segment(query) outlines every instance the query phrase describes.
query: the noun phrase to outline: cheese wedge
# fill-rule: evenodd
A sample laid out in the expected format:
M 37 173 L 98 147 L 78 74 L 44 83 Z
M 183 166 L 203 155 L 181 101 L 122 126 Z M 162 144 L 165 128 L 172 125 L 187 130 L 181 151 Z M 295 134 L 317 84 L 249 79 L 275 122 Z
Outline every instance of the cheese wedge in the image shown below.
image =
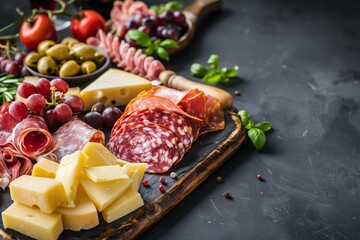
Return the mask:
M 108 166 L 104 166 L 94 167 L 84 168 L 84 172 L 87 177 L 94 182 L 98 183 L 99 182 L 105 182 L 129 178 L 124 172 L 122 168 L 118 165 L 112 165 Z
M 108 223 L 112 222 L 126 215 L 144 205 L 143 199 L 142 199 L 140 194 L 137 192 L 135 192 L 130 189 L 129 189 L 123 193 L 120 197 L 102 212 L 103 219 Z
M 129 178 L 121 179 L 113 181 L 96 183 L 92 181 L 83 174 L 80 177 L 80 181 L 81 185 L 89 197 L 94 203 L 98 211 L 100 212 L 110 205 L 131 185 L 131 179 Z
M 37 177 L 26 175 L 22 175 L 9 184 L 11 198 L 12 200 L 31 207 L 35 205 L 44 213 L 51 213 L 59 206 L 63 203 L 66 198 L 65 191 L 63 186 L 60 181 L 53 179 L 49 178 Z
M 82 152 L 88 156 L 88 159 L 85 165 L 88 167 L 102 166 L 111 165 L 116 165 L 116 163 L 117 159 L 115 155 L 110 152 L 105 146 L 99 143 L 91 142 L 90 142 L 86 144 L 82 150 Z
M 126 161 L 121 159 L 117 159 L 116 162 L 118 165 L 122 167 L 123 166 L 128 163 L 130 163 Z
M 55 179 L 59 181 L 63 184 L 66 194 L 66 199 L 62 205 L 64 207 L 75 207 L 75 203 L 74 203 L 76 195 L 77 188 L 79 183 L 79 175 L 83 168 L 88 158 L 85 154 L 80 151 L 76 151 L 75 153 L 68 155 L 64 156 L 61 160 Z
M 62 215 L 62 220 L 64 229 L 66 230 L 79 231 L 83 229 L 90 229 L 98 225 L 99 223 L 98 213 L 95 206 L 80 185 L 79 185 L 76 196 L 75 203 L 75 208 L 59 207 L 54 211 Z
M 15 202 L 6 209 L 6 210 L 2 212 L 2 218 L 4 227 L 15 230 L 25 235 L 35 239 L 53 240 L 57 239 L 63 230 L 61 215 L 57 213 L 48 214 L 41 212 L 38 208 L 34 207 L 29 207 L 16 202 Z
M 126 163 L 123 167 L 124 172 L 132 179 L 132 186 L 131 186 L 133 191 L 138 191 L 139 188 L 145 172 L 147 165 L 146 163 Z
M 59 165 L 60 164 L 45 158 L 43 158 L 33 166 L 32 173 L 31 175 L 34 176 L 50 178 L 55 178 L 57 170 L 58 170 Z
M 116 106 L 125 105 L 132 99 L 138 95 L 142 91 L 150 89 L 152 86 L 151 82 L 145 79 L 134 74 L 123 71 L 117 69 L 111 68 L 103 74 L 80 92 L 80 96 L 84 102 L 84 110 L 90 110 L 93 105 L 98 102 L 101 102 L 105 104 L 105 106 Z

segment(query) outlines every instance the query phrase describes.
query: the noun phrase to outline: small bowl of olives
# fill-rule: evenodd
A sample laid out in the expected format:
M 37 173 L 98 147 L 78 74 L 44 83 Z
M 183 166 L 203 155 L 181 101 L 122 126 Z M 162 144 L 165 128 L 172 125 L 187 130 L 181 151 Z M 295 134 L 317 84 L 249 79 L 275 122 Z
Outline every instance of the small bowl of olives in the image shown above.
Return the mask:
M 24 64 L 27 69 L 32 75 L 49 79 L 60 78 L 64 80 L 73 86 L 76 86 L 95 79 L 101 75 L 110 66 L 110 58 L 106 53 L 90 45 L 78 41 L 72 38 L 65 38 L 59 44 L 51 40 L 45 40 L 38 45 L 36 52 L 31 52 L 26 55 L 24 62 Z

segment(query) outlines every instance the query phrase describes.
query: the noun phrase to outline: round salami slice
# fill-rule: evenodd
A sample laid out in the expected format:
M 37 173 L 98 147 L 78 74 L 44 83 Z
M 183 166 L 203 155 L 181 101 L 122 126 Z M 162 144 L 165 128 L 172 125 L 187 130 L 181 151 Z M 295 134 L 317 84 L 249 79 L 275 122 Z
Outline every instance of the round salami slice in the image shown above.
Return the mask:
M 194 139 L 193 138 L 192 126 L 181 116 L 175 113 L 167 111 L 160 109 L 145 109 L 143 110 L 137 110 L 129 113 L 124 116 L 113 130 L 114 133 L 120 129 L 122 124 L 141 121 L 150 122 L 160 125 L 163 127 L 167 128 L 175 134 L 184 145 L 185 150 L 188 150 L 191 146 Z
M 140 121 L 142 122 L 131 122 L 133 123 L 122 124 L 121 128 L 114 134 L 113 133 L 106 147 L 115 155 L 119 158 L 130 162 L 137 163 L 142 162 L 147 164 L 147 172 L 152 173 L 163 173 L 169 170 L 173 164 L 183 157 L 185 150 L 183 144 L 172 131 L 164 127 L 154 123 Z

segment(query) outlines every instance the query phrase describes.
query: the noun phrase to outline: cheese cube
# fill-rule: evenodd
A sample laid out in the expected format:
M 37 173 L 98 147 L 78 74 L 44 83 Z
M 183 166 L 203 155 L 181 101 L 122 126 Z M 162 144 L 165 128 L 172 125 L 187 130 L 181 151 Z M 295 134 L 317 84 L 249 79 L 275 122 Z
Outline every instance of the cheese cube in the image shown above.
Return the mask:
M 55 178 L 57 170 L 58 170 L 59 165 L 60 164 L 45 158 L 43 158 L 33 166 L 32 173 L 31 175 L 34 176 L 51 178 Z
M 86 144 L 82 150 L 82 152 L 88 156 L 88 159 L 86 163 L 86 167 L 102 166 L 109 165 L 115 165 L 116 163 L 117 157 L 113 154 L 103 145 L 99 143 L 91 142 L 90 142 Z
M 89 198 L 85 192 L 79 184 L 76 196 L 75 203 L 75 208 L 59 207 L 54 211 L 62 215 L 62 220 L 64 229 L 69 230 L 75 231 L 79 231 L 83 229 L 90 229 L 98 225 L 99 223 L 98 213 L 94 204 Z
M 2 212 L 2 219 L 4 227 L 7 228 L 12 229 L 32 238 L 36 239 L 53 240 L 57 239 L 61 233 L 63 229 L 63 227 L 60 214 L 56 213 L 47 214 L 42 212 L 36 207 L 29 207 L 16 202 L 15 202 L 6 209 L 6 210 Z
M 126 163 L 123 167 L 124 171 L 132 180 L 132 190 L 134 191 L 138 191 L 139 188 L 145 172 L 147 165 L 146 163 Z
M 64 186 L 66 194 L 66 199 L 62 205 L 62 206 L 67 207 L 75 207 L 74 200 L 75 202 L 76 193 L 79 182 L 79 177 L 78 177 L 84 166 L 86 161 L 87 161 L 88 157 L 80 151 L 76 151 L 75 153 L 68 155 L 64 156 L 61 160 L 55 179 L 61 182 Z
M 118 219 L 135 210 L 144 205 L 143 199 L 142 199 L 140 194 L 137 192 L 135 192 L 130 189 L 127 190 L 127 191 L 123 193 L 120 197 L 102 212 L 103 219 L 108 223 L 112 222 Z
M 35 205 L 40 208 L 41 211 L 45 213 L 51 213 L 59 206 L 63 203 L 66 198 L 65 191 L 63 185 L 58 181 L 54 179 L 49 178 L 37 177 L 27 175 L 23 175 L 11 182 L 9 186 L 10 190 L 11 199 L 18 202 L 31 207 Z
M 96 183 L 92 181 L 83 174 L 80 177 L 80 181 L 81 185 L 89 197 L 94 203 L 98 211 L 100 212 L 108 206 L 120 196 L 130 186 L 131 182 L 130 178 L 121 179 L 113 181 Z
M 87 177 L 94 182 L 105 182 L 112 181 L 120 179 L 124 179 L 129 178 L 124 172 L 122 168 L 118 165 L 111 165 L 109 166 L 104 166 L 94 167 L 84 168 L 84 172 Z
M 107 107 L 110 106 L 117 105 L 115 106 L 126 105 L 132 99 L 136 97 L 142 91 L 150 89 L 152 86 L 151 82 L 145 79 L 134 74 L 123 71 L 118 69 L 110 68 L 98 78 L 86 87 L 79 93 L 84 102 L 84 110 L 90 110 L 93 105 L 98 102 L 103 102 Z

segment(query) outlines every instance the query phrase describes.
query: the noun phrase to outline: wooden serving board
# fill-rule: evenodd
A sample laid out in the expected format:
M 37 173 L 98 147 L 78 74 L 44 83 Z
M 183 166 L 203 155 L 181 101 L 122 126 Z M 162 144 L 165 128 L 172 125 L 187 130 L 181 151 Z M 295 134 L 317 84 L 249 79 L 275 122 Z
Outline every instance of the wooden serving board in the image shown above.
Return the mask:
M 205 134 L 201 136 L 194 142 L 192 147 L 185 155 L 180 163 L 172 167 L 168 173 L 163 175 L 145 174 L 144 179 L 148 179 L 150 186 L 146 188 L 141 185 L 140 192 L 145 202 L 144 206 L 122 218 L 109 224 L 105 222 L 99 213 L 100 225 L 90 230 L 83 230 L 78 232 L 70 231 L 63 231 L 58 239 L 132 239 L 138 236 L 143 232 L 154 224 L 183 199 L 202 182 L 207 178 L 234 153 L 235 153 L 246 138 L 245 129 L 236 113 L 236 109 L 232 109 L 224 112 L 226 126 L 224 130 Z M 0 239 L 31 239 L 11 229 L 4 230 L 2 219 L 0 219 Z M 0 209 L 2 213 L 12 202 L 10 198 L 9 189 L 0 193 Z M 158 190 L 160 177 L 166 178 L 166 192 L 162 193 Z M 170 172 L 175 172 L 178 176 L 174 179 L 169 176 Z

